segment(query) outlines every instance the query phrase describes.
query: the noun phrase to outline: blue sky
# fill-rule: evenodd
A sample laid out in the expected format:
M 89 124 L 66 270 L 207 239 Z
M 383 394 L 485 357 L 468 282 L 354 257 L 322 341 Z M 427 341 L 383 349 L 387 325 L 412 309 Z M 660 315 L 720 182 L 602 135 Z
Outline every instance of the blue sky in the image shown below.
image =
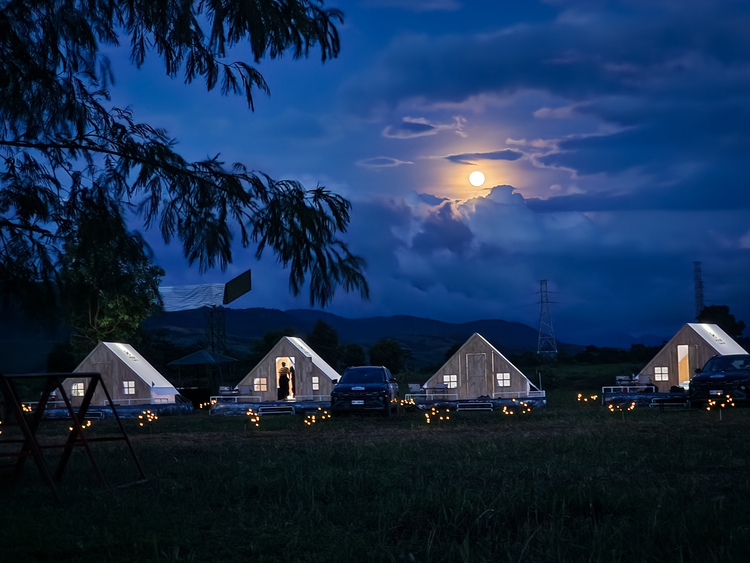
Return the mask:
M 366 259 L 371 300 L 339 292 L 327 311 L 349 317 L 407 314 L 454 322 L 495 318 L 538 325 L 540 280 L 548 280 L 552 322 L 559 341 L 628 346 L 631 341 L 662 342 L 695 316 L 693 262 L 702 263 L 706 304 L 727 304 L 736 317 L 750 324 L 750 188 L 750 40 L 750 3 L 730 0 L 682 0 L 481 2 L 472 0 L 353 0 L 328 6 L 344 9 L 341 57 L 323 64 L 315 53 L 308 60 L 264 60 L 257 66 L 270 86 L 271 96 L 257 93 L 252 113 L 241 98 L 205 92 L 205 86 L 166 78 L 157 56 L 139 70 L 113 55 L 117 83 L 111 91 L 114 105 L 131 105 L 137 119 L 168 129 L 184 156 L 195 160 L 218 154 L 227 162 L 241 162 L 277 179 L 290 178 L 335 190 L 353 203 L 351 227 L 345 237 L 352 251 Z M 178 245 L 165 246 L 151 236 L 158 262 L 167 270 L 164 286 L 226 281 L 248 268 L 253 270 L 253 291 L 235 303 L 236 307 L 307 308 L 307 295 L 290 296 L 286 273 L 270 258 L 255 262 L 252 250 L 237 249 L 230 269 L 203 274 L 187 266 Z M 476 169 L 486 174 L 484 186 L 472 187 L 467 176 Z

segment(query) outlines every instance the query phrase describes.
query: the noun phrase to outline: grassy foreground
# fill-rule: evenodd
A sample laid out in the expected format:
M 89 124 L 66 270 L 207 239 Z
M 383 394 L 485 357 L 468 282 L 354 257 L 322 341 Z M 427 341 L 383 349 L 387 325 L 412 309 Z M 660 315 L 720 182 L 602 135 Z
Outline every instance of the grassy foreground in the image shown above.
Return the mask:
M 715 412 L 677 410 L 661 413 L 651 408 L 613 414 L 595 402 L 585 405 L 566 395 L 553 402 L 559 406 L 511 417 L 496 413 L 451 413 L 451 420 L 426 423 L 423 413 L 410 412 L 392 418 L 350 417 L 306 425 L 301 417 L 281 416 L 263 418 L 258 429 L 243 417 L 209 417 L 204 414 L 160 419 L 145 430 L 131 422 L 127 428 L 150 481 L 125 488 L 103 488 L 95 481 L 84 453 L 77 450 L 60 486 L 61 503 L 54 500 L 30 459 L 21 480 L 12 486 L 4 480 L 0 489 L 0 560 L 4 562 L 339 561 L 724 561 L 746 561 L 750 535 L 750 408 Z M 111 485 L 128 481 L 133 468 L 122 442 L 93 444 L 94 455 Z M 89 430 L 93 435 L 109 430 L 101 421 Z M 50 424 L 46 432 L 65 430 Z

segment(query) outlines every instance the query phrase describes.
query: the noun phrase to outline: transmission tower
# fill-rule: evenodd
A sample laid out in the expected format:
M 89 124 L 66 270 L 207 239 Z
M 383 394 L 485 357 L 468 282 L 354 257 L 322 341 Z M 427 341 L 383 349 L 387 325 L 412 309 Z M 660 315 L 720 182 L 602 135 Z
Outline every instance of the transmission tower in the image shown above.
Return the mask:
M 538 338 L 538 345 L 537 354 L 549 357 L 556 357 L 558 352 L 550 316 L 548 292 L 547 291 L 547 280 L 541 280 L 540 285 L 540 314 Z
M 694 262 L 694 276 L 695 296 L 696 318 L 697 320 L 704 308 L 704 289 L 702 277 L 701 264 L 700 260 L 699 261 Z
M 210 306 L 206 308 L 205 317 L 205 336 L 207 347 L 210 351 L 223 354 L 226 350 L 226 336 L 225 309 L 221 306 Z

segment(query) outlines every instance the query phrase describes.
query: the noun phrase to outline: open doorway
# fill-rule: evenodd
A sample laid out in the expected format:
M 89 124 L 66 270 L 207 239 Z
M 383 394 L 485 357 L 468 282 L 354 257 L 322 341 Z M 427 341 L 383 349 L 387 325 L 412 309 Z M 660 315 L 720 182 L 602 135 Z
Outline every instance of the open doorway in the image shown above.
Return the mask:
M 683 387 L 687 387 L 691 378 L 690 361 L 690 345 L 678 345 L 677 348 L 678 370 L 678 384 Z
M 288 356 L 280 356 L 275 359 L 275 366 L 277 386 L 277 400 L 284 401 L 294 401 L 296 389 L 296 358 Z

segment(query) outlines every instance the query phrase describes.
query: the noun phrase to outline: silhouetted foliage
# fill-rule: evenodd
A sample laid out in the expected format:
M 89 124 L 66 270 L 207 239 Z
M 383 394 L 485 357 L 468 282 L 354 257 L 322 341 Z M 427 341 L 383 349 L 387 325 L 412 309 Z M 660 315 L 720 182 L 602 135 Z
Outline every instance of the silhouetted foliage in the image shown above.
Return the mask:
M 728 306 L 720 305 L 705 306 L 697 318 L 698 322 L 716 324 L 726 332 L 730 337 L 734 338 L 741 337 L 746 326 L 744 322 L 736 320 L 734 316 L 730 312 Z
M 331 366 L 335 369 L 337 368 L 340 354 L 339 347 L 338 335 L 336 330 L 322 320 L 318 320 L 310 333 L 306 339 L 307 344 L 327 362 Z
M 354 343 L 356 344 L 348 344 L 344 345 L 339 348 L 340 355 L 339 364 L 342 370 L 348 367 L 366 365 L 367 361 L 365 352 L 361 345 Z
M 108 200 L 92 200 L 85 194 L 79 192 L 78 211 L 75 223 L 64 229 L 62 235 L 64 242 L 60 266 L 60 280 L 62 308 L 65 320 L 74 331 L 72 341 L 74 356 L 79 357 L 81 352 L 89 352 L 99 341 L 120 341 L 138 344 L 138 329 L 145 319 L 161 310 L 161 299 L 158 289 L 163 270 L 153 264 L 150 250 L 140 235 L 127 231 L 119 204 Z
M 73 371 L 78 365 L 83 358 L 74 354 L 70 341 L 55 344 L 47 357 L 47 371 L 51 373 L 56 372 L 64 373 Z
M 370 350 L 370 363 L 373 365 L 381 365 L 386 367 L 394 374 L 400 372 L 404 364 L 404 352 L 401 347 L 395 339 L 386 338 L 378 341 L 374 344 Z
M 267 353 L 271 351 L 276 344 L 285 336 L 295 336 L 294 328 L 288 327 L 284 329 L 275 331 L 269 331 L 265 333 L 262 339 L 258 340 L 253 344 L 252 349 L 248 357 L 248 360 L 252 366 L 256 365 L 264 358 Z
M 289 290 L 296 295 L 309 283 L 310 304 L 329 304 L 337 287 L 369 295 L 361 258 L 353 255 L 337 236 L 348 228 L 351 203 L 321 186 L 308 190 L 294 180 L 275 180 L 238 163 L 228 166 L 217 156 L 193 163 L 174 151 L 176 142 L 165 131 L 137 121 L 129 109 L 106 108 L 114 73 L 101 49 L 129 43 L 132 61 L 140 67 L 148 55 L 163 58 L 168 77 L 182 75 L 187 83 L 202 78 L 208 90 L 244 94 L 252 110 L 254 90 L 270 91 L 262 75 L 248 62 L 227 60 L 227 54 L 249 48 L 253 61 L 284 56 L 305 57 L 318 48 L 323 61 L 338 56 L 340 45 L 336 22 L 344 21 L 340 10 L 322 8 L 322 0 L 261 0 L 249 4 L 232 1 L 132 2 L 117 0 L 78 2 L 8 0 L 0 4 L 0 292 L 23 300 L 28 308 L 39 302 L 32 293 L 54 279 L 56 259 L 64 235 L 78 224 L 78 202 L 86 198 L 112 211 L 122 204 L 139 215 L 147 228 L 157 228 L 166 242 L 178 238 L 189 264 L 197 263 L 201 271 L 233 262 L 232 245 L 236 237 L 244 248 L 254 244 L 258 259 L 267 246 L 289 273 Z
M 646 364 L 658 353 L 663 346 L 648 346 L 641 344 L 632 344 L 630 350 L 630 358 L 626 361 Z

